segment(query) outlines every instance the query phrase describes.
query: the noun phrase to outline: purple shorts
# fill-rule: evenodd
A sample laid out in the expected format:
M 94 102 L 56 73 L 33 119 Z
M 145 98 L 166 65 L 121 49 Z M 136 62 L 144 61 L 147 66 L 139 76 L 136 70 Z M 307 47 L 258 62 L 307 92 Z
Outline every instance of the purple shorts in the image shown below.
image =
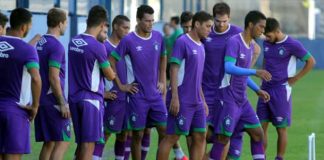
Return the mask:
M 128 105 L 127 101 L 115 100 L 113 101 L 106 101 L 106 103 L 104 115 L 104 123 L 105 133 L 119 133 L 122 131 L 127 129 L 127 119 L 128 119 L 127 115 L 127 111 Z
M 281 86 L 269 89 L 265 89 L 270 95 L 271 98 L 269 102 L 266 103 L 261 99 L 258 100 L 257 109 L 257 114 L 260 119 L 261 122 L 272 122 L 272 124 L 276 127 L 280 128 L 281 127 L 286 127 L 290 126 L 291 122 L 292 103 L 291 102 L 291 87 L 288 85 L 283 85 Z
M 247 128 L 256 128 L 261 127 L 259 120 L 250 103 L 249 103 L 247 99 L 242 105 L 238 105 L 236 102 L 230 101 L 221 101 L 222 107 L 218 119 L 214 121 L 214 129 L 216 134 L 221 134 L 226 136 L 231 137 L 237 125 L 242 125 L 244 129 Z
M 70 119 L 66 119 L 62 117 L 60 112 L 58 106 L 54 106 L 50 105 L 51 106 L 40 106 L 34 123 L 35 125 L 35 137 L 37 142 L 41 142 L 42 141 L 46 142 L 51 141 L 70 141 L 71 135 L 71 124 Z
M 149 127 L 162 126 L 166 126 L 167 116 L 167 112 L 166 107 L 163 101 L 162 96 L 157 99 L 153 100 L 148 100 L 143 98 L 133 97 L 130 96 L 129 101 L 129 108 L 128 129 L 135 130 L 142 130 L 145 128 Z
M 216 100 L 216 101 L 213 102 L 215 103 L 207 103 L 209 111 L 209 113 L 207 117 L 207 124 L 208 126 L 213 128 L 214 127 L 214 123 L 215 119 L 218 119 L 220 111 L 222 106 L 220 100 Z
M 2 111 L 0 113 L 0 154 L 27 154 L 31 152 L 30 147 L 30 123 L 28 117 L 26 113 L 20 115 L 12 112 L 8 112 Z
M 167 124 L 167 134 L 187 135 L 191 132 L 206 132 L 206 117 L 205 110 L 203 106 L 203 104 L 193 105 L 184 104 L 180 104 L 180 108 L 179 113 L 175 116 L 174 116 L 169 113 Z
M 97 142 L 101 143 L 104 142 L 104 136 L 103 131 L 104 133 L 103 122 L 103 115 L 104 109 L 102 101 L 97 100 L 85 99 L 76 103 L 71 103 L 69 104 L 72 117 L 73 127 L 74 127 L 75 137 L 76 143 L 93 142 Z

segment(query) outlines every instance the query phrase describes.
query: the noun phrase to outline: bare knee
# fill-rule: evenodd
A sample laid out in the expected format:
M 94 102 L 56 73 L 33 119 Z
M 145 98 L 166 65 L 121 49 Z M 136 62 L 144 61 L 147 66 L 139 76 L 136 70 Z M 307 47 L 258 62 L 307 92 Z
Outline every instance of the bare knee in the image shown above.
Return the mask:
M 257 141 L 255 142 L 263 141 L 264 135 L 263 130 L 260 126 L 260 128 L 247 129 L 247 131 L 249 134 L 252 140 Z
M 220 143 L 225 144 L 229 143 L 230 139 L 230 137 L 220 134 L 219 133 L 216 137 L 216 140 Z

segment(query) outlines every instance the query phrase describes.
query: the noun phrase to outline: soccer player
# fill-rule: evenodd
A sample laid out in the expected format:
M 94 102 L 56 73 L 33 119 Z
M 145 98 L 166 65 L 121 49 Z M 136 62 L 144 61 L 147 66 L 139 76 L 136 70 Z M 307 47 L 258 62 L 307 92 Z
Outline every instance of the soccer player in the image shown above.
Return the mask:
M 148 127 L 156 127 L 159 135 L 159 141 L 162 139 L 165 133 L 165 129 L 167 117 L 166 107 L 163 100 L 162 95 L 165 94 L 166 87 L 166 54 L 162 35 L 158 32 L 152 30 L 154 20 L 153 17 L 154 12 L 153 8 L 147 5 L 141 5 L 137 10 L 137 23 L 136 30 L 123 38 L 117 47 L 115 51 L 112 52 L 110 60 L 113 67 L 117 61 L 127 55 L 130 57 L 132 67 L 134 75 L 134 83 L 138 83 L 138 93 L 129 95 L 129 101 L 130 111 L 129 124 L 133 134 L 131 151 L 132 153 L 132 158 L 136 160 L 141 160 L 141 145 L 144 129 Z
M 211 31 L 211 28 L 213 24 L 213 19 L 211 15 L 203 11 L 196 13 L 193 17 L 192 23 L 194 28 L 189 33 L 185 34 L 178 38 L 175 44 L 171 58 L 171 67 L 170 71 L 171 75 L 171 90 L 169 90 L 168 99 L 170 103 L 167 129 L 167 134 L 159 146 L 158 159 L 161 160 L 168 160 L 170 149 L 179 139 L 181 135 L 191 135 L 192 144 L 189 150 L 190 159 L 202 159 L 205 148 L 206 116 L 208 113 L 208 108 L 203 95 L 201 85 L 204 61 L 205 59 L 205 52 L 204 47 L 200 39 L 206 38 Z
M 229 38 L 226 43 L 224 62 L 224 70 L 225 74 L 220 86 L 221 89 L 220 94 L 220 104 L 222 107 L 214 126 L 215 132 L 217 137 L 214 143 L 210 154 L 210 158 L 216 160 L 220 160 L 221 158 L 224 147 L 229 141 L 236 127 L 242 125 L 244 126 L 244 130 L 249 133 L 251 140 L 251 151 L 254 160 L 264 160 L 265 158 L 262 144 L 263 138 L 263 132 L 259 121 L 252 107 L 247 98 L 246 91 L 247 84 L 251 88 L 262 98 L 266 101 L 270 99 L 269 94 L 258 87 L 249 76 L 251 75 L 255 75 L 267 81 L 271 80 L 271 74 L 264 70 L 249 69 L 254 49 L 254 43 L 251 41 L 263 34 L 266 21 L 266 17 L 259 11 L 250 11 L 245 18 L 245 26 L 244 31 Z
M 287 129 L 291 123 L 291 112 L 292 108 L 291 87 L 312 69 L 315 63 L 314 59 L 308 51 L 303 47 L 301 43 L 289 36 L 283 33 L 281 30 L 279 22 L 273 18 L 268 18 L 266 22 L 265 33 L 266 39 L 263 44 L 264 50 L 264 69 L 270 72 L 273 77 L 270 82 L 263 81 L 261 88 L 268 92 L 272 98 L 269 102 L 265 102 L 259 99 L 257 107 L 257 114 L 260 119 L 265 134 L 264 143 L 265 150 L 267 146 L 267 130 L 270 121 L 276 128 L 278 137 L 277 144 L 277 154 L 275 160 L 283 160 L 287 143 Z M 296 75 L 296 65 L 297 59 L 305 62 L 304 66 Z
M 192 19 L 193 15 L 192 12 L 188 11 L 184 11 L 184 13 L 183 11 L 180 17 L 180 24 L 182 28 L 184 33 L 189 33 L 191 31 L 192 27 Z
M 76 153 L 76 159 L 81 160 L 88 160 L 92 158 L 95 145 L 95 142 L 103 142 L 103 112 L 104 76 L 109 80 L 113 80 L 115 78 L 115 74 L 111 68 L 107 58 L 107 54 L 103 43 L 107 38 L 108 26 L 106 9 L 98 5 L 91 8 L 88 15 L 86 32 L 74 37 L 69 44 L 69 62 L 68 66 L 69 80 L 69 95 L 68 99 L 71 113 L 77 146 Z
M 7 16 L 0 12 L 0 36 L 3 35 L 7 34 L 6 33 L 6 24 L 8 21 L 8 20 Z
M 64 35 L 67 25 L 67 13 L 63 10 L 57 8 L 53 8 L 48 11 L 47 18 L 47 23 L 48 29 L 46 34 L 42 36 L 40 40 L 37 43 L 36 48 L 38 53 L 40 66 L 40 73 L 42 81 L 42 87 L 39 111 L 35 119 L 35 136 L 37 142 L 44 142 L 38 159 L 47 160 L 52 159 L 59 160 L 63 159 L 64 154 L 68 147 L 70 138 L 70 112 L 64 93 L 65 71 L 65 49 L 58 39 L 60 36 Z
M 119 87 L 106 80 L 105 91 L 106 89 L 104 97 L 106 102 L 104 117 L 105 142 L 107 142 L 111 134 L 116 133 L 115 149 L 115 160 L 123 160 L 124 158 L 125 143 L 127 136 L 127 131 L 126 133 L 127 125 L 127 100 L 126 93 L 118 88 Z M 115 50 L 119 43 L 122 38 L 127 35 L 130 29 L 130 21 L 127 16 L 119 15 L 113 19 L 112 24 L 112 33 L 110 37 L 104 42 L 106 49 L 108 58 L 113 50 Z M 127 84 L 127 74 L 126 63 L 124 59 L 121 59 L 116 65 L 117 72 L 121 83 Z M 101 159 L 102 157 L 104 146 L 106 144 L 100 144 L 96 143 L 93 160 Z
M 39 74 L 39 70 L 38 57 L 35 48 L 22 40 L 28 33 L 32 25 L 32 15 L 28 10 L 21 8 L 16 8 L 11 12 L 10 19 L 11 32 L 6 36 L 0 36 L 0 43 L 1 47 L 0 52 L 0 68 L 1 72 L 0 81 L 0 140 L 0 159 L 7 160 L 21 160 L 22 154 L 26 154 L 30 153 L 30 123 L 34 118 L 38 110 L 41 90 L 41 78 Z M 32 97 L 32 103 L 30 103 L 31 95 Z

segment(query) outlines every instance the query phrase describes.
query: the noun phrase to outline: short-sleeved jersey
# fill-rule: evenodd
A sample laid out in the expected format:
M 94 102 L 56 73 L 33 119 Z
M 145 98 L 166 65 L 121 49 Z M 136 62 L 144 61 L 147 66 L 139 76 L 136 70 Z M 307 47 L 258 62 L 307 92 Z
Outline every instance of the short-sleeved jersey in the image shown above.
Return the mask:
M 161 95 L 157 87 L 159 74 L 160 64 L 160 60 L 161 56 L 166 56 L 165 48 L 162 35 L 156 31 L 152 31 L 151 35 L 147 38 L 140 37 L 136 32 L 132 32 L 123 38 L 117 47 L 115 51 L 113 51 L 111 55 L 117 60 L 119 60 L 127 55 L 130 57 L 131 64 L 134 77 L 134 82 L 138 84 L 139 92 L 135 96 L 143 98 L 150 100 L 151 99 L 155 99 Z
M 91 35 L 83 33 L 83 34 L 78 35 L 71 40 L 69 44 L 68 53 L 69 57 L 68 62 L 68 70 L 69 78 L 68 76 L 69 96 L 69 101 L 73 103 L 79 101 L 83 99 L 93 99 L 102 100 L 103 98 L 104 86 L 103 75 L 100 69 L 103 68 L 109 67 L 110 65 L 107 59 L 107 55 L 104 44 L 100 42 L 94 37 Z
M 240 33 L 233 36 L 228 40 L 226 44 L 225 55 L 225 62 L 230 61 L 235 62 L 235 65 L 242 68 L 250 68 L 250 66 L 254 49 L 254 47 L 253 43 L 247 45 L 243 38 L 242 33 Z M 220 88 L 223 88 L 222 89 L 221 93 L 224 95 L 221 95 L 222 100 L 232 101 L 236 101 L 236 102 L 241 104 L 247 101 L 246 89 L 247 85 L 247 80 L 248 76 L 244 76 L 232 75 L 225 73 L 223 77 L 222 82 Z
M 219 89 L 223 75 L 224 75 L 223 70 L 224 72 L 224 62 L 225 48 L 227 40 L 234 35 L 235 35 L 243 31 L 240 27 L 233 25 L 229 24 L 229 26 L 227 30 L 221 33 L 216 32 L 214 27 L 213 26 L 212 31 L 207 38 L 202 40 L 203 43 L 205 47 L 206 57 L 204 67 L 203 75 L 203 79 L 202 83 L 203 85 L 206 102 L 211 102 L 215 100 L 215 99 L 219 99 Z M 215 92 L 215 94 L 211 93 Z M 213 95 L 208 95 L 211 94 Z
M 205 59 L 205 50 L 203 44 L 195 41 L 188 35 L 190 34 L 185 34 L 178 38 L 174 46 L 172 54 L 170 61 L 172 63 L 176 63 L 180 65 L 178 76 L 178 90 L 179 100 L 181 104 L 190 104 L 194 105 L 198 104 L 202 104 L 202 101 L 200 91 L 201 88 L 203 68 Z
M 57 105 L 57 102 L 55 97 L 52 91 L 49 80 L 49 67 L 54 67 L 60 70 L 59 76 L 62 93 L 63 94 L 64 94 L 65 72 L 65 51 L 63 46 L 55 36 L 48 34 L 44 34 L 41 38 L 37 43 L 36 45 L 36 49 L 38 53 L 39 59 L 40 69 L 40 73 L 42 81 L 42 88 L 40 101 L 40 105 Z
M 120 80 L 122 84 L 127 84 L 127 72 L 125 60 L 126 59 L 122 58 L 116 64 L 116 68 L 119 79 Z M 125 101 L 126 99 L 126 93 L 121 91 L 120 90 L 116 84 L 111 81 L 106 81 L 106 82 L 105 86 L 106 90 L 113 91 L 117 91 L 117 99 L 120 100 Z M 104 43 L 104 44 L 106 48 L 107 56 L 109 57 L 113 50 L 114 51 L 116 48 L 117 47 L 113 44 L 107 39 Z
M 30 103 L 31 97 L 31 77 L 29 73 L 28 74 L 28 69 L 35 68 L 39 68 L 38 57 L 35 48 L 25 42 L 20 38 L 9 36 L 0 36 L 0 69 L 1 73 L 0 78 L 0 111 L 6 111 L 10 110 L 19 112 L 16 107 L 11 106 L 17 106 L 26 105 Z
M 303 47 L 301 43 L 294 39 L 288 36 L 286 36 L 282 41 L 274 43 L 269 43 L 271 42 L 264 41 L 263 45 L 264 49 L 264 61 L 265 59 L 264 69 L 270 72 L 272 76 L 272 77 L 271 81 L 267 82 L 263 82 L 263 87 L 269 88 L 273 87 L 287 83 L 288 78 L 294 76 L 296 72 L 296 65 L 297 59 L 304 61 L 308 60 L 311 56 L 311 54 Z

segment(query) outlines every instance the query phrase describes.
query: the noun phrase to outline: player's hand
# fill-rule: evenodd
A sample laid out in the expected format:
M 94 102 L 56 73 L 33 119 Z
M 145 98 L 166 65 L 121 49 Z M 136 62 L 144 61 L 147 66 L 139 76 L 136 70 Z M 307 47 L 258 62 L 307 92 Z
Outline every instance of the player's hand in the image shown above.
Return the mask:
M 261 78 L 262 79 L 266 81 L 270 81 L 272 77 L 272 75 L 267 71 L 262 69 L 260 70 L 256 70 L 256 76 Z
M 264 102 L 268 102 L 270 99 L 270 95 L 268 94 L 269 93 L 263 90 L 259 90 L 257 93 L 258 96 L 264 100 Z
M 112 101 L 118 98 L 117 95 L 117 91 L 113 90 L 114 91 L 105 91 L 104 94 L 104 99 L 112 100 Z
M 292 86 L 296 83 L 298 79 L 295 77 L 292 77 L 288 78 L 288 83 L 291 87 Z
M 126 92 L 133 94 L 135 94 L 139 91 L 137 87 L 139 85 L 136 83 L 132 83 L 130 84 L 122 85 L 120 89 L 121 91 Z
M 157 87 L 159 91 L 162 95 L 165 95 L 166 93 L 166 87 L 165 83 L 161 82 L 158 82 Z
M 206 117 L 209 115 L 209 109 L 207 104 L 204 100 L 204 106 Z
M 36 115 L 38 111 L 38 106 L 31 105 L 27 105 L 25 106 L 21 106 L 22 108 L 28 111 L 29 116 L 29 120 L 30 122 L 33 121 L 36 116 Z
M 71 116 L 70 114 L 69 105 L 67 104 L 63 104 L 65 105 L 59 105 L 60 110 L 61 114 L 62 117 L 67 119 L 68 118 L 72 117 Z
M 179 99 L 176 97 L 172 97 L 170 105 L 169 111 L 173 116 L 177 116 L 177 115 L 179 111 L 180 104 L 179 103 Z
M 33 46 L 35 46 L 37 42 L 41 39 L 41 35 L 40 34 L 36 34 L 28 43 Z

